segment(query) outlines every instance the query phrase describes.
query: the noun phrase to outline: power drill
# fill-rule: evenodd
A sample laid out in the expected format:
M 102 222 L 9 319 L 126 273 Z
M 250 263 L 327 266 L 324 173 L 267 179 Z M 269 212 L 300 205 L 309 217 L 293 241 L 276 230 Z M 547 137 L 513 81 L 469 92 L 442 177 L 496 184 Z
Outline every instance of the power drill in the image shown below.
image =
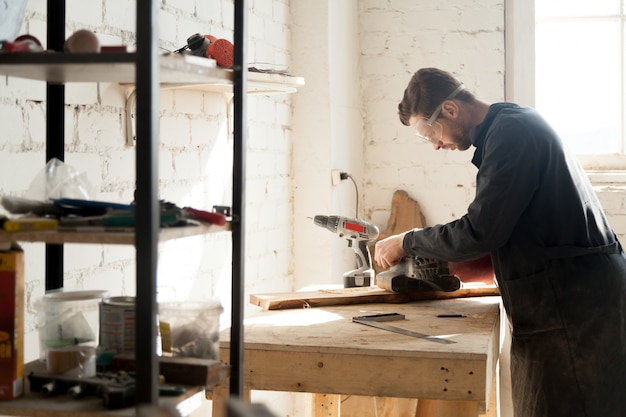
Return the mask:
M 353 248 L 356 252 L 357 268 L 343 274 L 344 288 L 357 287 L 364 287 L 373 285 L 375 273 L 373 269 L 368 243 L 377 239 L 379 235 L 379 228 L 375 225 L 361 220 L 339 216 L 331 216 L 317 215 L 313 218 L 315 224 L 348 239 L 348 246 Z

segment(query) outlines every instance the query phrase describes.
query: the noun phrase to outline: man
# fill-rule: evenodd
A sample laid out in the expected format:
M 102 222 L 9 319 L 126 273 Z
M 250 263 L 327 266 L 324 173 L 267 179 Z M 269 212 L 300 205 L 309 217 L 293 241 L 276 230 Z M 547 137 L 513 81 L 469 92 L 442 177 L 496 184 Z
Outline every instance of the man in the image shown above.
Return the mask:
M 374 259 L 384 269 L 396 264 L 407 254 L 452 261 L 466 261 L 489 253 L 512 331 L 511 358 L 512 395 L 515 417 L 626 417 L 626 258 L 583 170 L 566 150 L 558 136 L 535 110 L 510 103 L 488 104 L 478 99 L 448 72 L 426 67 L 414 73 L 399 106 L 400 120 L 437 149 L 464 150 L 476 147 L 472 161 L 477 168 L 476 196 L 464 216 L 449 223 L 409 231 L 377 242 Z

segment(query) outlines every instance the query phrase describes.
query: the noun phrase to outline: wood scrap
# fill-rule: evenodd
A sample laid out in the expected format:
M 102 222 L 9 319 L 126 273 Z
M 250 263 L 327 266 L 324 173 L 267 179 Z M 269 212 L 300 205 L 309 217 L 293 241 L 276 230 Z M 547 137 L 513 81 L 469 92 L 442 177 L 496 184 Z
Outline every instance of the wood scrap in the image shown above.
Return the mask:
M 406 293 L 402 294 L 389 291 L 376 287 L 362 287 L 335 289 L 323 289 L 315 291 L 292 292 L 284 293 L 252 294 L 250 298 L 250 303 L 265 310 L 295 309 L 328 306 L 370 303 L 388 303 L 397 304 L 420 300 L 489 296 L 500 295 L 496 285 L 467 285 L 454 292 L 443 292 L 435 291 Z
M 406 191 L 402 190 L 396 190 L 392 196 L 391 207 L 391 211 L 385 231 L 380 234 L 378 240 L 415 228 L 420 228 L 425 227 L 426 223 L 425 218 L 421 211 L 419 203 L 410 197 Z M 373 267 L 376 274 L 385 270 L 381 268 L 373 261 Z M 375 254 L 373 245 L 370 249 L 373 260 Z

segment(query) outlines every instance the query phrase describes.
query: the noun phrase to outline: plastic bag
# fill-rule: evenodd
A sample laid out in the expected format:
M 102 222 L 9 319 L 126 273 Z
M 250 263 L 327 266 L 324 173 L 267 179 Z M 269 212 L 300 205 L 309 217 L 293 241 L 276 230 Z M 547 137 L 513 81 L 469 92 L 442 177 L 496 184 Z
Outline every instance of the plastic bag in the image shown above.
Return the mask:
M 90 200 L 93 193 L 93 187 L 89 182 L 85 173 L 80 172 L 56 158 L 52 158 L 43 170 L 39 172 L 30 185 L 26 193 L 26 197 L 36 200 L 45 201 L 50 199 L 67 198 Z

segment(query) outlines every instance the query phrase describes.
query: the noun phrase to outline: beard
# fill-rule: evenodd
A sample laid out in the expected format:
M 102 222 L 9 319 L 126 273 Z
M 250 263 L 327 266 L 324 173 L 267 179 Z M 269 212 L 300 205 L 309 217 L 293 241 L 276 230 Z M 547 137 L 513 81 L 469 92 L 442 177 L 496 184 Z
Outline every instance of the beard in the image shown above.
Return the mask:
M 468 150 L 472 145 L 470 137 L 470 129 L 462 126 L 457 126 L 453 131 L 453 142 L 456 146 L 456 150 L 463 151 Z

